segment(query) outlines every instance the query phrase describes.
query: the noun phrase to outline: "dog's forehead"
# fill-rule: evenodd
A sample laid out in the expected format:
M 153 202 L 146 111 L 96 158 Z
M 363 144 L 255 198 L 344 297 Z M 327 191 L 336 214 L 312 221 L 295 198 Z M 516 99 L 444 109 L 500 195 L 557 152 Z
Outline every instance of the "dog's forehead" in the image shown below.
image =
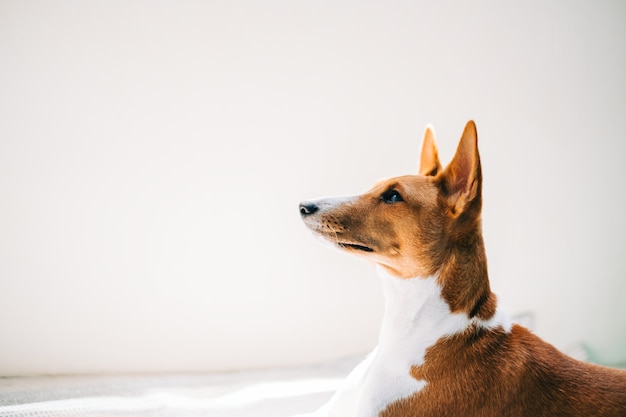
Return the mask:
M 376 182 L 373 187 L 371 191 L 385 190 L 396 187 L 409 188 L 414 187 L 418 187 L 423 186 L 429 182 L 428 178 L 424 176 L 418 175 L 406 175 L 402 176 L 392 177 L 382 179 Z

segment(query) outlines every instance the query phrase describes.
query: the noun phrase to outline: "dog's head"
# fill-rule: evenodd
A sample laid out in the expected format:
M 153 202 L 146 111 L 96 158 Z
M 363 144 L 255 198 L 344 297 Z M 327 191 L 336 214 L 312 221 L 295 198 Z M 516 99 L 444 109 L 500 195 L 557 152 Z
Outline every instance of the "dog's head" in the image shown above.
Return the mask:
M 403 278 L 426 277 L 439 272 L 451 256 L 462 256 L 464 247 L 470 248 L 479 240 L 482 246 L 480 227 L 481 195 L 481 171 L 475 123 L 471 120 L 465 127 L 454 158 L 444 169 L 440 162 L 432 128 L 426 128 L 421 153 L 419 174 L 396 177 L 377 182 L 371 190 L 359 196 L 320 199 L 302 202 L 299 208 L 304 222 L 311 231 L 336 247 L 365 258 L 382 267 L 393 275 Z

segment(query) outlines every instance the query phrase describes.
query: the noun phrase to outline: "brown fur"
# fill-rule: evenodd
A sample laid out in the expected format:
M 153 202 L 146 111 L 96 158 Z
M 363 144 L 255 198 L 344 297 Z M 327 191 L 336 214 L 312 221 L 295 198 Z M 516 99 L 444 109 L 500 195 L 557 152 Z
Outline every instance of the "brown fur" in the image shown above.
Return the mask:
M 324 212 L 319 223 L 309 224 L 313 231 L 349 251 L 385 268 L 389 273 L 402 278 L 437 276 L 443 297 L 453 313 L 463 313 L 484 320 L 492 319 L 496 310 L 496 297 L 490 290 L 486 257 L 481 228 L 482 176 L 475 124 L 471 120 L 466 126 L 453 159 L 446 168 L 442 169 L 432 130 L 428 128 L 425 133 L 420 162 L 420 175 L 408 175 L 379 182 L 368 192 Z M 626 372 L 579 362 L 563 354 L 525 329 L 516 325 L 508 333 L 501 329 L 470 328 L 467 332 L 442 339 L 426 351 L 424 364 L 407 371 L 415 378 L 426 382 L 426 387 L 412 396 L 390 405 L 380 416 L 387 417 L 458 416 L 626 416 Z M 401 195 L 403 201 L 395 203 L 385 202 L 383 196 L 393 189 Z
M 424 364 L 411 370 L 411 376 L 428 382 L 423 390 L 408 398 L 392 404 L 382 413 L 380 417 L 442 417 L 451 416 L 516 417 L 567 416 L 622 417 L 626 415 L 626 377 L 623 371 L 580 362 L 568 357 L 521 326 L 514 325 L 510 333 L 499 330 L 480 330 L 475 328 L 468 332 L 443 339 L 427 351 Z

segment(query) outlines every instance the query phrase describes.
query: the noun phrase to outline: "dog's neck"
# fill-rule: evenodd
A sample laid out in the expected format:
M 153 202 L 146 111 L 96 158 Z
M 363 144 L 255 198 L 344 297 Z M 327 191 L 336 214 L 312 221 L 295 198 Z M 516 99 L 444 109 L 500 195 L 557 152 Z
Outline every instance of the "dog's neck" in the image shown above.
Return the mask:
M 390 274 L 383 268 L 377 268 L 381 279 L 385 301 L 385 310 L 380 333 L 378 349 L 382 353 L 388 353 L 398 358 L 405 358 L 412 365 L 417 365 L 422 362 L 426 349 L 434 344 L 442 337 L 460 333 L 475 325 L 482 327 L 503 326 L 507 331 L 510 325 L 507 317 L 497 312 L 490 320 L 485 321 L 477 317 L 470 318 L 466 312 L 452 312 L 450 307 L 442 295 L 442 290 L 438 283 L 437 277 L 429 277 L 425 278 L 417 277 L 409 279 L 399 278 Z
M 465 233 L 454 243 L 450 245 L 447 255 L 442 263 L 438 273 L 438 281 L 442 289 L 442 295 L 453 312 L 464 312 L 471 318 L 477 317 L 482 320 L 490 320 L 496 312 L 497 306 L 496 296 L 491 292 L 488 275 L 487 263 L 484 244 L 481 231 L 480 218 L 477 217 L 468 223 L 473 224 L 473 228 Z
M 417 353 L 419 358 L 424 350 L 435 342 L 443 335 L 456 333 L 463 330 L 468 326 L 470 321 L 466 315 L 459 313 L 453 314 L 441 295 L 441 290 L 435 277 L 422 278 L 418 277 L 409 279 L 399 278 L 391 275 L 383 269 L 379 267 L 385 301 L 385 309 L 380 334 L 379 347 L 380 351 L 404 351 Z

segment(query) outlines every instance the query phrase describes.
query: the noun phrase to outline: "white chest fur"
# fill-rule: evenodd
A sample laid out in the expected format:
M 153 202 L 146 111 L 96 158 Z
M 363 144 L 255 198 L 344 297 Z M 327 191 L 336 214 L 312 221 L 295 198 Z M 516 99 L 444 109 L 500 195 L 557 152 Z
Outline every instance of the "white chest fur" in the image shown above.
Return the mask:
M 508 331 L 511 325 L 505 316 L 498 314 L 488 322 L 468 318 L 465 314 L 453 314 L 441 295 L 441 290 L 434 277 L 424 278 L 401 279 L 387 274 L 383 269 L 379 269 L 385 298 L 385 311 L 377 347 L 347 378 L 344 385 L 327 404 L 313 415 L 321 417 L 376 417 L 391 403 L 414 394 L 426 386 L 426 382 L 417 380 L 410 375 L 411 367 L 423 363 L 426 350 L 442 337 L 463 331 L 473 323 L 486 327 L 501 326 Z

